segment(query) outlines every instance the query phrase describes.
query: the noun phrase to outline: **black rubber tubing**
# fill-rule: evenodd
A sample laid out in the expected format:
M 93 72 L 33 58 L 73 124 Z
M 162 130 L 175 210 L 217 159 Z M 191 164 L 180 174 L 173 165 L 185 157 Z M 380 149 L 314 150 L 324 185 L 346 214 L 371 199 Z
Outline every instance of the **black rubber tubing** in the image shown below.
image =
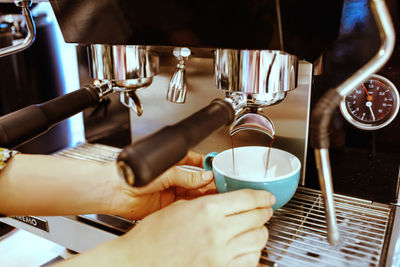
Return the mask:
M 330 136 L 329 127 L 333 113 L 340 103 L 342 98 L 340 94 L 334 89 L 330 89 L 320 98 L 312 111 L 311 115 L 310 128 L 310 138 L 311 146 L 315 149 L 322 149 L 330 147 Z

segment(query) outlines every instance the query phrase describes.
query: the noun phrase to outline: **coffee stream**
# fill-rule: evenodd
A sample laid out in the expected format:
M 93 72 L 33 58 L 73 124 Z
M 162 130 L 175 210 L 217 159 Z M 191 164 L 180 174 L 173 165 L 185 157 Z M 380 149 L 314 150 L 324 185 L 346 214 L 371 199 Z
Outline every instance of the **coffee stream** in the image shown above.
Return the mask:
M 266 168 L 265 177 L 267 177 L 268 167 L 269 163 L 270 153 L 272 146 L 275 140 L 275 136 L 273 136 L 269 144 L 266 161 Z M 237 174 L 236 173 L 235 162 L 234 148 L 235 148 L 233 139 L 233 135 L 230 136 L 231 141 L 232 155 L 232 161 L 233 175 Z
M 234 152 L 234 148 L 233 135 L 231 135 L 230 138 L 231 142 L 232 154 L 232 161 L 233 175 L 235 175 L 235 161 Z
M 275 136 L 274 135 L 269 144 L 269 146 L 267 154 L 266 164 L 266 168 L 265 179 L 267 176 L 268 168 L 270 155 L 271 149 L 273 144 L 275 140 Z

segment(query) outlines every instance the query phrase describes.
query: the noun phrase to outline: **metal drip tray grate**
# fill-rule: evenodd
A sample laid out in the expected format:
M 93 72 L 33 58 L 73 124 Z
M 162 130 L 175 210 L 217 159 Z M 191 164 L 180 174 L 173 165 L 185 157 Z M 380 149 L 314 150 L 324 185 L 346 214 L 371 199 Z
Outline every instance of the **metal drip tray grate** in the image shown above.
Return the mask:
M 337 246 L 329 245 L 326 238 L 326 231 L 323 201 L 321 193 L 315 190 L 299 187 L 294 197 L 287 205 L 275 212 L 273 217 L 267 225 L 270 233 L 270 237 L 266 247 L 262 254 L 261 263 L 270 264 L 275 263 L 279 266 L 378 266 L 380 262 L 391 213 L 390 205 L 377 205 L 365 200 L 339 195 L 335 195 L 336 209 L 339 230 L 341 235 L 341 243 Z
M 69 148 L 56 152 L 54 155 L 59 156 L 78 159 L 106 162 L 111 161 L 116 159 L 121 151 L 121 149 L 105 145 L 97 144 L 84 143 L 75 147 Z
M 391 206 L 382 204 L 377 204 L 364 200 L 335 194 L 336 209 L 338 224 L 341 237 L 341 244 L 337 246 L 330 246 L 326 239 L 326 231 L 323 201 L 320 191 L 299 187 L 295 195 L 289 203 L 277 211 L 267 225 L 270 235 L 267 245 L 263 251 L 260 263 L 265 265 L 278 266 L 379 266 L 390 219 L 392 215 Z M 115 160 L 121 149 L 103 145 L 86 143 L 79 146 L 63 150 L 55 154 L 59 156 L 104 162 Z

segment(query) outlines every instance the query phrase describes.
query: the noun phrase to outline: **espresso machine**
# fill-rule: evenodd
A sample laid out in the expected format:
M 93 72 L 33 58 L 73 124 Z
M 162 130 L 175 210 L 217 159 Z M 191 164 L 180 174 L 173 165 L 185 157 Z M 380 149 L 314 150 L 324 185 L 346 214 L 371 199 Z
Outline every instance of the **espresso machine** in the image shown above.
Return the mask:
M 75 147 L 67 147 L 54 154 L 58 156 L 101 161 L 117 160 L 120 169 L 129 184 L 137 186 L 145 185 L 183 157 L 189 149 L 202 153 L 229 149 L 231 135 L 236 145 L 267 145 L 271 138 L 275 138 L 274 146 L 295 154 L 303 162 L 299 188 L 292 201 L 276 212 L 268 225 L 270 236 L 259 263 L 269 266 L 330 266 L 395 266 L 397 262 L 398 223 L 397 210 L 399 167 L 399 143 L 393 136 L 399 128 L 397 80 L 395 76 L 397 68 L 395 41 L 399 9 L 394 1 L 380 1 L 348 0 L 325 3 L 318 1 L 223 1 L 213 2 L 113 1 L 50 0 L 65 41 L 86 47 L 91 82 L 73 93 L 27 109 L 0 121 L 2 146 L 14 147 L 40 134 L 63 119 L 108 99 L 121 103 L 129 114 L 130 138 L 123 147 L 115 147 L 112 142 L 99 138 Z M 81 252 L 124 233 L 136 223 L 113 215 L 90 214 L 78 216 L 54 217 L 18 217 L 0 219 L 5 223 L 33 232 L 77 252 Z M 31 116 L 45 117 L 28 128 L 13 132 L 15 122 L 31 120 Z M 29 14 L 29 1 L 16 1 L 25 14 Z M 367 96 L 360 105 L 359 94 Z M 378 187 L 384 179 L 385 190 Z M 75 103 L 64 109 L 64 103 Z M 376 108 L 375 99 L 382 105 Z M 386 170 L 378 169 L 378 163 Z

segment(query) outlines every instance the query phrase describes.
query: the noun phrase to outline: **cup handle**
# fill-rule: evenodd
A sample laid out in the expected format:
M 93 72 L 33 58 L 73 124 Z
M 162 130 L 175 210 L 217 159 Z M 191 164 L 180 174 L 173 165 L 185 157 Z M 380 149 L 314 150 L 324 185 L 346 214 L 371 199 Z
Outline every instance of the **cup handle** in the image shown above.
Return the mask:
M 207 154 L 204 159 L 203 162 L 204 169 L 207 171 L 212 170 L 212 159 L 219 153 L 217 152 L 211 152 Z

